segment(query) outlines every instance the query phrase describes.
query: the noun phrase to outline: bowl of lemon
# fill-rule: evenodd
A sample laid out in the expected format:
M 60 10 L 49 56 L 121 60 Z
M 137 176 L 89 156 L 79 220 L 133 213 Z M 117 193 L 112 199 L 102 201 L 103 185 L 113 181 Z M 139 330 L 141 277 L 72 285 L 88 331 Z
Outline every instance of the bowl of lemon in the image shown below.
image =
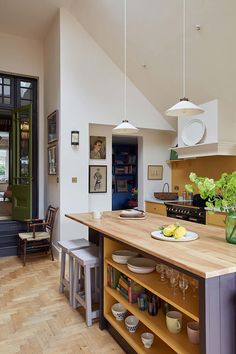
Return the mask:
M 197 233 L 188 230 L 183 226 L 180 223 L 176 222 L 176 223 L 165 226 L 160 226 L 158 230 L 151 232 L 151 236 L 156 239 L 164 241 L 170 241 L 174 242 L 179 241 L 183 242 L 196 240 L 199 237 Z

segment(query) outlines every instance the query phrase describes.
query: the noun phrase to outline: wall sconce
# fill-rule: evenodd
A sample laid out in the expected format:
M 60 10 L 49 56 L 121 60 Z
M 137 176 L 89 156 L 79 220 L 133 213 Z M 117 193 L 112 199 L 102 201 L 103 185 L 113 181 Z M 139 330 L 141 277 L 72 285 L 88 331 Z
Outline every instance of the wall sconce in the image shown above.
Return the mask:
M 79 131 L 71 131 L 71 145 L 74 146 L 79 146 Z

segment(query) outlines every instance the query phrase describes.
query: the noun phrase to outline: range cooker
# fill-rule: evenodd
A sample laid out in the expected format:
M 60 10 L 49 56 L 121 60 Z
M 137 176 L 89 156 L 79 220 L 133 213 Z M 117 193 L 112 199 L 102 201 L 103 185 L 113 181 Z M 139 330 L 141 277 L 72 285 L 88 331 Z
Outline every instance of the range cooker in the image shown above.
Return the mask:
M 199 206 L 193 205 L 195 203 L 191 202 L 186 202 L 182 201 L 184 202 L 167 202 L 165 203 L 167 212 L 167 216 L 170 217 L 184 220 L 203 224 L 206 224 L 206 212 L 203 206 Z

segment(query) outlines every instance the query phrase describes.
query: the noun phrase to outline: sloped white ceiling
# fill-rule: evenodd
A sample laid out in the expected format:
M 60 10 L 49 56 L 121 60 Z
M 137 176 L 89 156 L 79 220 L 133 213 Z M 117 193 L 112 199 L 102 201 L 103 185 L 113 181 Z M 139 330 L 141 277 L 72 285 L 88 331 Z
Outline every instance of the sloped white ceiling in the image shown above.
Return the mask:
M 154 106 L 164 115 L 165 110 L 177 102 L 182 95 L 182 0 L 127 0 L 127 74 L 132 81 Z M 236 0 L 186 0 L 186 91 L 188 97 L 194 102 L 198 104 L 217 98 L 225 104 L 234 107 L 236 92 L 235 84 L 236 70 L 236 48 L 235 44 L 236 28 Z M 33 38 L 42 38 L 46 35 L 48 27 L 59 7 L 64 7 L 73 14 L 96 41 L 119 67 L 123 69 L 123 52 L 124 4 L 123 0 L 0 0 L 0 31 Z M 176 122 L 176 118 L 167 118 L 171 123 Z M 196 25 L 201 25 L 201 31 L 196 30 Z

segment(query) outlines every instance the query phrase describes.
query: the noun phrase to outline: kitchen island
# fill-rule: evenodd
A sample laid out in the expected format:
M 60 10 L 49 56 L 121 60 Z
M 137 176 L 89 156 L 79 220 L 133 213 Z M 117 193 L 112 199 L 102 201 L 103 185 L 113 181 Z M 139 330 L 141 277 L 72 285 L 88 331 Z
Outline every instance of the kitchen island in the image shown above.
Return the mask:
M 90 240 L 99 244 L 101 273 L 100 280 L 100 305 L 100 329 L 107 328 L 117 339 L 127 352 L 168 354 L 168 353 L 197 354 L 236 354 L 236 341 L 235 337 L 236 325 L 236 250 L 234 245 L 225 242 L 223 228 L 187 222 L 180 222 L 186 228 L 199 234 L 199 239 L 191 242 L 165 242 L 156 240 L 151 237 L 150 233 L 160 227 L 177 221 L 173 219 L 148 213 L 145 220 L 126 220 L 118 218 L 120 212 L 104 212 L 102 219 L 94 220 L 91 213 L 77 214 L 70 214 L 66 216 L 89 227 Z M 107 266 L 113 267 L 141 285 L 183 313 L 184 319 L 184 327 L 180 334 L 176 335 L 169 333 L 165 325 L 165 317 L 160 311 L 158 315 L 153 317 L 146 313 L 139 310 L 136 304 L 131 304 L 114 289 L 110 288 L 107 283 Z M 157 272 L 143 275 L 130 272 L 126 266 L 113 262 L 111 255 L 114 250 L 128 248 L 137 250 L 141 254 L 155 259 L 159 263 L 163 263 L 199 281 L 199 297 L 187 296 L 185 302 L 180 294 L 172 295 L 171 289 L 167 283 L 160 282 Z M 127 332 L 123 323 L 115 320 L 111 313 L 111 305 L 116 302 L 121 302 L 133 314 L 140 319 L 140 329 L 134 335 Z M 186 332 L 186 323 L 190 320 L 200 321 L 200 345 L 193 345 L 188 340 Z M 140 339 L 140 332 L 151 331 L 156 335 L 153 347 L 148 350 L 144 348 Z

